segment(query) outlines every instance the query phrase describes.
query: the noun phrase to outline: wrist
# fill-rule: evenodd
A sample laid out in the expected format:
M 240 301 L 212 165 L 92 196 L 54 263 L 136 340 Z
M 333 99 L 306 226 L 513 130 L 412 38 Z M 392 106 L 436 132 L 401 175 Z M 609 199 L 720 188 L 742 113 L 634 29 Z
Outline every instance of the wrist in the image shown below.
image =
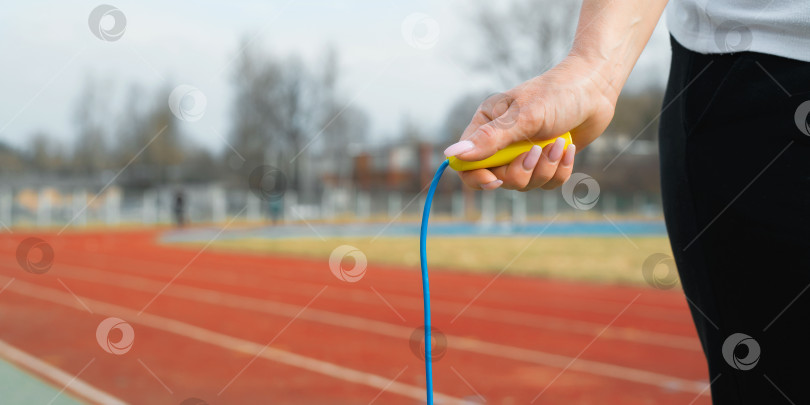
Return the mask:
M 626 82 L 637 60 L 648 41 L 666 5 L 667 0 L 654 0 L 617 2 L 601 0 L 583 0 L 579 22 L 569 57 L 589 67 L 602 82 L 603 94 L 616 100 Z
M 607 99 L 614 107 L 626 79 L 622 80 L 616 65 L 611 62 L 609 58 L 594 54 L 591 55 L 578 53 L 575 48 L 569 54 L 560 64 L 576 72 L 587 81 L 587 86 L 589 89 L 590 97 L 599 97 Z

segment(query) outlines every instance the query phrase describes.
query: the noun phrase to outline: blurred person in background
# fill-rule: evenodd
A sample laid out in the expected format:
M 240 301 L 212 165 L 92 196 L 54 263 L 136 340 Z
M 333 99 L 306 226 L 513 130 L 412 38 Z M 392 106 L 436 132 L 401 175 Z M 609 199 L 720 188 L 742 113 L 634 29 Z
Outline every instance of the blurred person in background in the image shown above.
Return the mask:
M 185 198 L 183 190 L 179 189 L 175 191 L 173 210 L 174 211 L 175 223 L 178 228 L 183 228 L 185 224 L 185 213 L 186 207 Z
M 672 48 L 670 74 L 660 122 L 660 156 L 664 212 L 674 257 L 708 365 L 713 401 L 718 404 L 810 403 L 810 392 L 805 388 L 810 352 L 804 334 L 810 314 L 810 225 L 810 126 L 807 122 L 810 101 L 810 1 L 672 0 L 667 12 Z M 603 133 L 613 116 L 617 98 L 665 8 L 667 0 L 622 1 L 584 0 L 574 43 L 567 57 L 556 66 L 499 96 L 484 100 L 459 140 L 444 152 L 464 160 L 481 160 L 510 144 L 527 138 L 550 139 L 570 130 L 574 143 L 566 150 L 561 142 L 542 149 L 536 146 L 505 166 L 459 173 L 466 186 L 487 191 L 501 187 L 512 190 L 553 189 L 564 183 L 572 173 L 575 154 Z
M 283 198 L 271 198 L 268 204 L 268 208 L 273 225 L 277 225 L 282 215 L 283 211 Z

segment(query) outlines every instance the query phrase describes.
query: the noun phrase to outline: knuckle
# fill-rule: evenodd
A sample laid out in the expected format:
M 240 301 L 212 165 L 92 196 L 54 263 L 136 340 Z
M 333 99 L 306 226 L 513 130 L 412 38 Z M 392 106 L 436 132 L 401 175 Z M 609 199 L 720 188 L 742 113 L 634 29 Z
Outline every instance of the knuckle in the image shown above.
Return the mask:
M 495 128 L 490 125 L 482 125 L 478 130 L 478 134 L 476 137 L 476 144 L 481 145 L 496 145 L 498 132 Z
M 490 111 L 494 109 L 500 105 L 508 105 L 512 98 L 508 94 L 504 93 L 495 93 L 487 97 L 482 104 L 482 107 Z
M 558 170 L 553 176 L 551 180 L 552 181 L 559 184 L 560 185 L 564 183 L 570 178 L 571 174 L 571 172 L 567 170 Z
M 543 188 L 548 190 L 556 188 L 560 186 L 566 182 L 570 176 L 570 173 L 566 172 L 562 173 L 559 171 L 553 175 L 543 186 Z
M 541 105 L 532 104 L 521 109 L 518 119 L 519 128 L 523 130 L 528 136 L 537 132 L 543 127 L 545 119 L 545 112 Z
M 496 104 L 498 99 L 496 94 L 487 98 L 480 104 L 478 108 L 478 112 L 488 116 L 491 112 Z

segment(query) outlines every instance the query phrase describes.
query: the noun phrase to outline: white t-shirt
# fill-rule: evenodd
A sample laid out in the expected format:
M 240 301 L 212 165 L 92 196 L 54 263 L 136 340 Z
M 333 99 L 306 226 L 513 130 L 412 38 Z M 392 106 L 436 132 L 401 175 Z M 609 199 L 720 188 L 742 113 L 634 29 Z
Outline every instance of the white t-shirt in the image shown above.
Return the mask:
M 746 51 L 760 52 L 810 62 L 810 0 L 670 0 L 666 13 L 667 25 L 674 38 L 685 47 L 698 53 L 728 53 Z

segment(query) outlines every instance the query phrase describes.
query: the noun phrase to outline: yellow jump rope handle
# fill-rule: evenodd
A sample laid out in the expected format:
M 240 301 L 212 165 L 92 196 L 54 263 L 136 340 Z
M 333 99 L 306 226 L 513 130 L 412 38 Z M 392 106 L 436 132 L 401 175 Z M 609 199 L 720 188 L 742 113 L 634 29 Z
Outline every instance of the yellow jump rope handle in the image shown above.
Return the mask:
M 491 168 L 508 164 L 521 154 L 530 150 L 533 145 L 544 147 L 555 142 L 557 138 L 539 141 L 522 141 L 511 144 L 489 157 L 478 161 L 464 161 L 459 159 L 454 156 L 447 158 L 450 167 L 457 171 L 466 171 L 485 168 Z M 558 137 L 565 140 L 565 150 L 572 142 L 571 136 L 568 132 Z

